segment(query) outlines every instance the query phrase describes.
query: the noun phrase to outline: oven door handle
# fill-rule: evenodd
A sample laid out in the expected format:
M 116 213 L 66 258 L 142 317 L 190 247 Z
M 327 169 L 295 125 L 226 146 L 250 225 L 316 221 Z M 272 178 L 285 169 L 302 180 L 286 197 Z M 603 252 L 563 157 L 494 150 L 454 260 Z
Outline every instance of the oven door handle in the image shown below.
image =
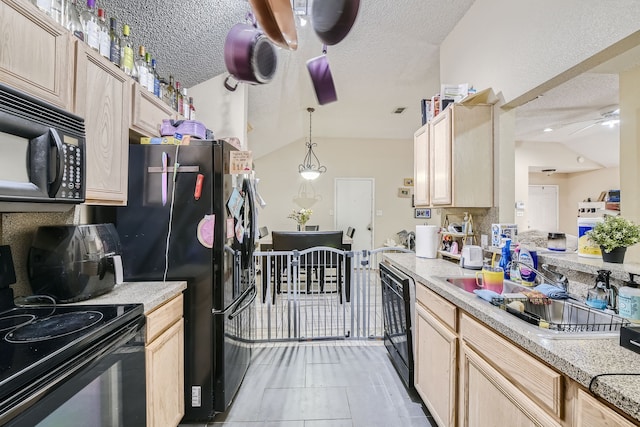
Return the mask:
M 91 364 L 100 360 L 135 337 L 141 324 L 137 321 L 131 324 L 101 340 L 97 343 L 87 348 L 77 355 L 44 376 L 34 386 L 39 387 L 34 393 L 31 389 L 26 392 L 31 393 L 21 400 L 17 402 L 14 401 L 21 398 L 18 393 L 10 398 L 13 402 L 0 402 L 3 408 L 9 403 L 12 405 L 6 412 L 0 413 L 0 426 L 4 424 L 17 416 L 32 405 L 39 400 L 51 390 L 79 371 Z M 113 339 L 113 337 L 118 338 L 103 348 L 98 348 L 107 339 Z

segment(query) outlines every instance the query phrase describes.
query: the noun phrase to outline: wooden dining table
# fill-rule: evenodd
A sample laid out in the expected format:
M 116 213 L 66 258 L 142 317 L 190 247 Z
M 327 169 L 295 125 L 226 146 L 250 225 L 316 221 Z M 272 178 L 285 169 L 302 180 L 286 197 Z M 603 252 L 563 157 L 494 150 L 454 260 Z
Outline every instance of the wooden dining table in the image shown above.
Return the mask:
M 346 257 L 345 266 L 345 298 L 348 303 L 350 301 L 350 297 L 351 257 Z M 258 247 L 261 252 L 273 250 L 273 238 L 271 233 L 258 240 Z M 262 256 L 262 275 L 263 303 L 265 298 L 268 284 L 265 279 L 267 270 L 269 267 L 267 263 L 267 256 Z M 350 251 L 353 243 L 353 239 L 345 234 L 343 234 L 342 241 L 342 245 L 340 249 L 344 251 Z M 318 232 L 308 232 L 310 235 Z M 299 233 L 306 233 L 302 231 Z M 275 291 L 274 293 L 274 300 L 275 298 Z

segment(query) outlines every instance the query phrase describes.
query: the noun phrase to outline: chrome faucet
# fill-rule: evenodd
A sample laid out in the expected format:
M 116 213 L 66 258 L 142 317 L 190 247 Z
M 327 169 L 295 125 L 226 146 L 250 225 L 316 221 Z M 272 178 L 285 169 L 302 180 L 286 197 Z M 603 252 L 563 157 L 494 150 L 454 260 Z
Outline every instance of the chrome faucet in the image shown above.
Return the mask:
M 541 269 L 553 276 L 553 281 L 548 282 L 561 288 L 567 292 L 569 282 L 568 278 L 563 274 L 551 269 L 548 264 L 541 264 Z
M 541 268 L 546 272 L 554 276 L 551 279 L 545 275 L 545 274 L 529 265 L 521 262 L 517 260 L 512 260 L 511 263 L 514 263 L 519 266 L 524 266 L 534 272 L 538 276 L 545 282 L 551 284 L 560 288 L 567 292 L 568 285 L 569 281 L 565 275 L 553 270 L 549 269 L 548 264 L 542 264 Z

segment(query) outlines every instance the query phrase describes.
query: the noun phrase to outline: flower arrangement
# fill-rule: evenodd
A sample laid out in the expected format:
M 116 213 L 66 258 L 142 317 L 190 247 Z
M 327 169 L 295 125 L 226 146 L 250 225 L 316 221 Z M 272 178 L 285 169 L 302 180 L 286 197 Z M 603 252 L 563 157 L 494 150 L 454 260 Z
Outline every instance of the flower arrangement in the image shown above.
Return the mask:
M 304 227 L 306 223 L 310 218 L 313 212 L 311 209 L 306 209 L 304 208 L 297 211 L 293 210 L 291 214 L 289 214 L 287 218 L 295 220 L 300 228 Z
M 607 254 L 617 247 L 628 247 L 640 242 L 640 226 L 619 216 L 605 216 L 604 221 L 596 224 L 594 228 L 586 233 L 590 240 L 594 243 L 601 246 Z

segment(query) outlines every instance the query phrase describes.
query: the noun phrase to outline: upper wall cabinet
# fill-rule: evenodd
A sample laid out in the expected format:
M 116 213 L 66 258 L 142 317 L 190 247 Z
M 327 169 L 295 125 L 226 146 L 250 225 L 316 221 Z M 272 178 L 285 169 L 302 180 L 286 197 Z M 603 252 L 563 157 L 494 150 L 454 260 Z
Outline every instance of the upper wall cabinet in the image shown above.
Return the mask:
M 0 0 L 0 81 L 10 86 L 23 91 L 67 110 L 71 110 L 72 104 L 73 66 L 73 40 L 68 31 L 40 12 L 27 0 Z
M 131 129 L 143 136 L 155 137 L 160 135 L 160 126 L 163 119 L 176 119 L 178 116 L 174 110 L 160 99 L 139 84 L 134 82 L 132 93 L 132 106 Z
M 95 51 L 83 43 L 76 43 L 76 65 L 75 114 L 85 118 L 86 136 L 86 204 L 125 205 L 127 201 L 129 125 L 130 121 L 132 79 Z
M 414 202 L 415 206 L 428 206 L 430 203 L 430 196 L 429 191 L 430 187 L 429 178 L 429 123 L 417 130 L 414 135 Z
M 470 105 L 452 104 L 432 120 L 429 124 L 429 162 L 430 202 L 431 206 L 468 207 L 491 207 L 493 203 L 493 105 Z

